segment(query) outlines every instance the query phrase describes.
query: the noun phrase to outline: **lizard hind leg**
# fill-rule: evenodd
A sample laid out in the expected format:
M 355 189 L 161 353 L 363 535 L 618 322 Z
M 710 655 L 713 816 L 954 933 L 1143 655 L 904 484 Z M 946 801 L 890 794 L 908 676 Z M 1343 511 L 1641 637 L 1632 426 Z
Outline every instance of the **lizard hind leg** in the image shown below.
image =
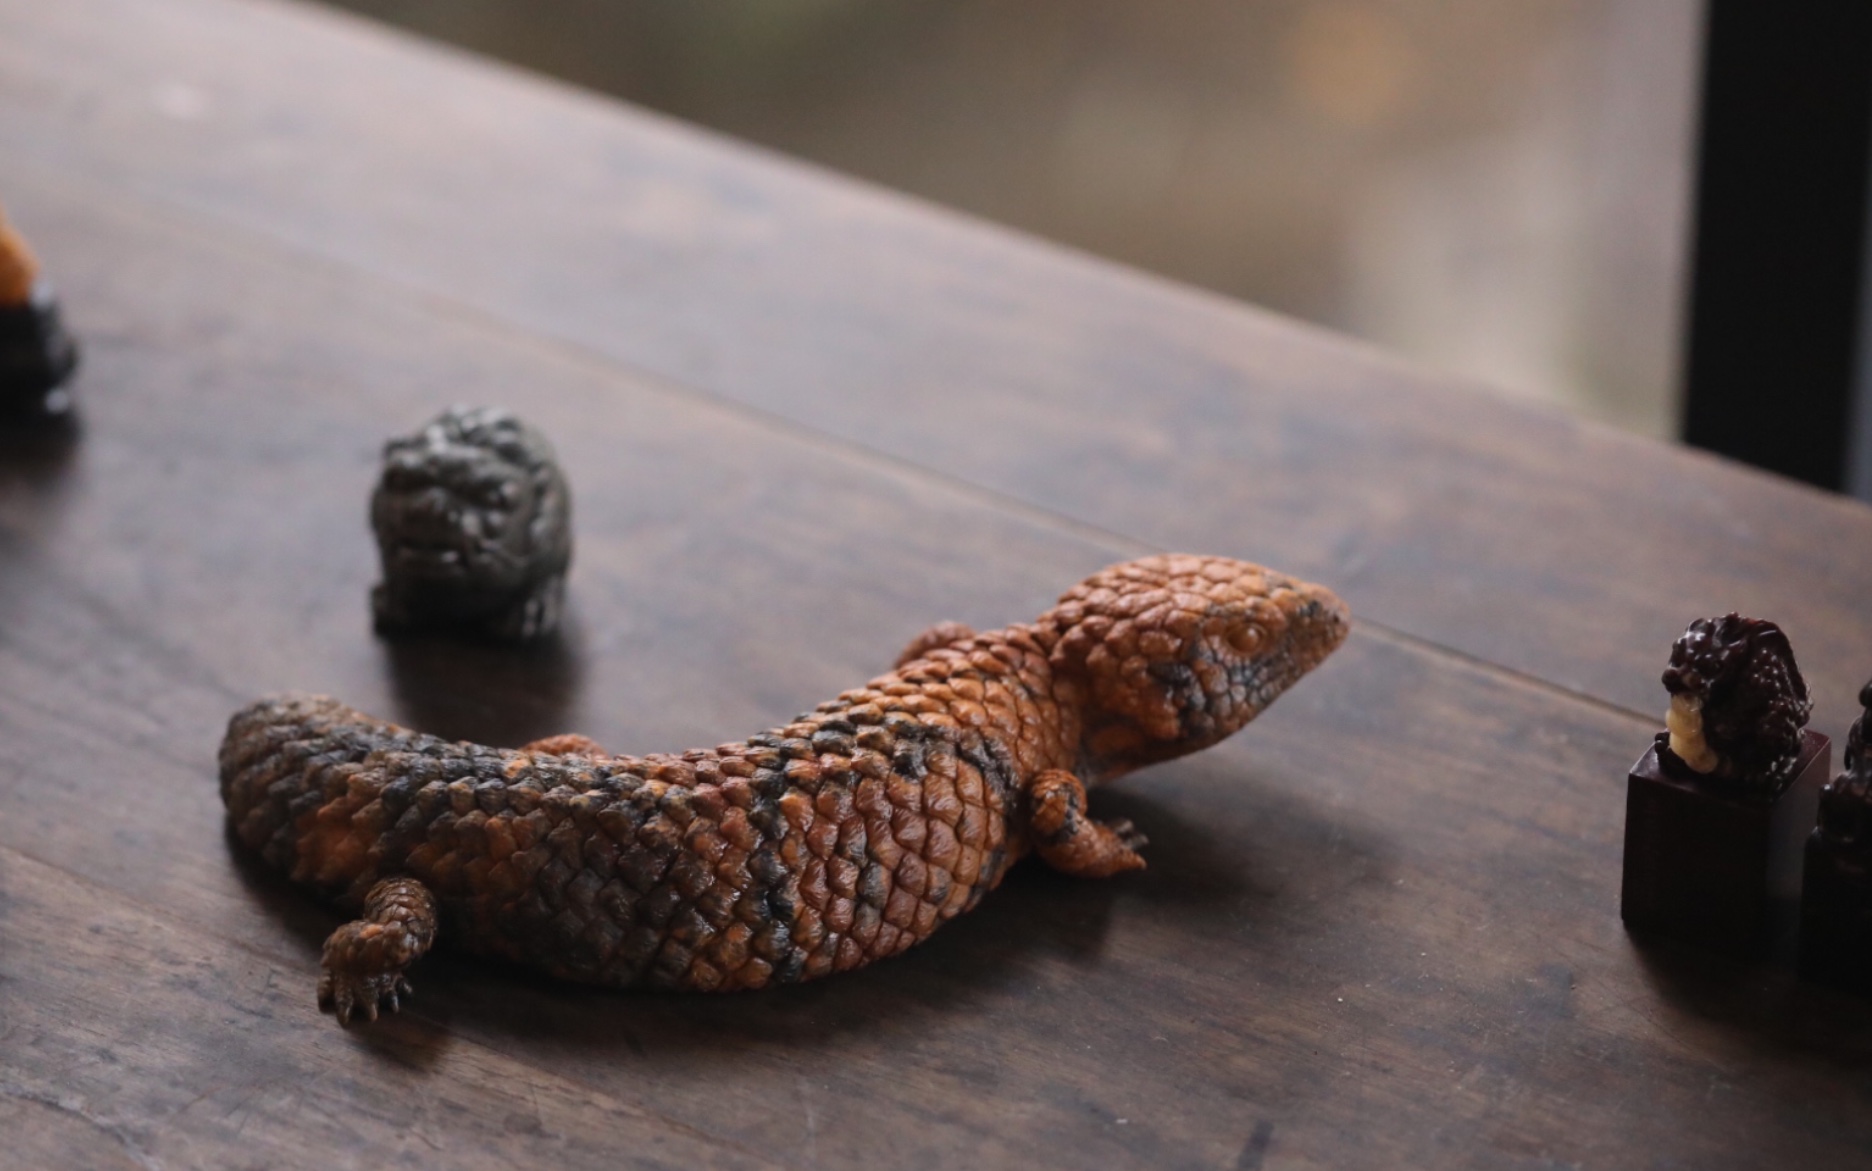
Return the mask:
M 931 626 L 913 639 L 896 658 L 893 667 L 900 668 L 911 662 L 924 657 L 931 651 L 975 636 L 974 629 L 962 623 L 953 621 L 944 621 Z
M 437 931 L 437 906 L 433 894 L 420 882 L 411 878 L 392 878 L 378 882 L 366 896 L 363 917 L 338 928 L 325 942 L 318 996 L 321 1009 L 333 1012 L 342 1026 L 359 1014 L 375 1022 L 381 1006 L 394 1013 L 413 990 L 404 975 L 406 969 L 430 949 Z
M 1044 861 L 1059 871 L 1078 877 L 1107 877 L 1125 871 L 1145 868 L 1146 862 L 1138 852 L 1148 841 L 1127 819 L 1105 824 L 1094 820 L 1086 813 L 1087 795 L 1082 781 L 1065 770 L 1045 770 L 1033 778 L 1027 789 L 1029 811 L 1027 829 L 1029 842 Z

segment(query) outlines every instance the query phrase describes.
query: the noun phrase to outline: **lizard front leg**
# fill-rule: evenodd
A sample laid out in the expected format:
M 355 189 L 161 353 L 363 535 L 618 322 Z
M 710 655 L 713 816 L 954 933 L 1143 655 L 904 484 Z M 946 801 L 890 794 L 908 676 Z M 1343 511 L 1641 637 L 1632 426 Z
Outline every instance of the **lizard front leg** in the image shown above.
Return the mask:
M 334 1012 L 342 1025 L 359 1012 L 374 1022 L 381 1004 L 394 1012 L 400 1008 L 401 999 L 413 991 L 403 972 L 433 945 L 437 928 L 437 906 L 433 894 L 420 882 L 412 878 L 392 878 L 378 882 L 366 896 L 363 917 L 340 927 L 325 941 L 318 997 L 321 1009 Z
M 1029 842 L 1044 861 L 1059 871 L 1078 877 L 1107 877 L 1123 871 L 1146 868 L 1146 861 L 1137 853 L 1148 841 L 1127 819 L 1106 824 L 1094 820 L 1086 813 L 1087 797 L 1083 782 L 1066 770 L 1047 770 L 1037 774 L 1027 787 Z

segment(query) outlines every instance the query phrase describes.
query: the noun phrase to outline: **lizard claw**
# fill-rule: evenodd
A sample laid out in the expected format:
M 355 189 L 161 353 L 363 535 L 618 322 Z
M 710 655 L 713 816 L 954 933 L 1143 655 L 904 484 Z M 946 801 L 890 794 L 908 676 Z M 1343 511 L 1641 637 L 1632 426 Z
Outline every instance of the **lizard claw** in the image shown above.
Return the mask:
M 1133 852 L 1140 851 L 1150 844 L 1147 837 L 1130 819 L 1120 819 L 1107 823 L 1107 826 L 1125 848 Z
M 413 988 L 399 972 L 367 976 L 359 974 L 327 971 L 321 978 L 317 998 L 321 1010 L 333 1013 L 341 1025 L 346 1025 L 361 1016 L 368 1022 L 376 1022 L 381 1011 L 393 1013 L 400 1011 L 403 1000 L 413 995 Z
M 334 1013 L 342 1026 L 361 1015 L 374 1023 L 381 1010 L 396 1013 L 413 990 L 403 972 L 429 948 L 436 929 L 435 897 L 414 878 L 392 878 L 378 883 L 365 899 L 365 918 L 341 925 L 325 942 L 318 996 L 320 1008 Z
M 413 997 L 414 991 L 413 987 L 408 980 L 398 975 L 393 985 L 384 997 L 384 1002 L 389 1012 L 396 1012 L 400 1011 L 402 1000 Z
M 1045 770 L 1030 781 L 1027 796 L 1030 804 L 1028 831 L 1036 850 L 1051 867 L 1079 877 L 1107 877 L 1125 871 L 1143 869 L 1148 865 L 1138 851 L 1147 844 L 1145 837 L 1130 820 L 1121 819 L 1106 823 L 1093 820 L 1085 814 L 1086 796 L 1082 781 L 1065 770 Z

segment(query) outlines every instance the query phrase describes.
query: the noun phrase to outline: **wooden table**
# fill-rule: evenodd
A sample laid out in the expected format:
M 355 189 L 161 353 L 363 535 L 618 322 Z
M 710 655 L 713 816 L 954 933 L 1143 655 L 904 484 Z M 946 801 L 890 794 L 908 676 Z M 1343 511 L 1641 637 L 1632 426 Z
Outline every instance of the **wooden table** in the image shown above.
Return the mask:
M 40 247 L 87 349 L 76 442 L 5 441 L 0 489 L 0 1164 L 37 1167 L 728 1166 L 1532 1167 L 1854 1165 L 1872 1156 L 1872 1012 L 1772 965 L 1747 968 L 1629 939 L 1616 916 L 1625 771 L 1656 727 L 1667 647 L 1690 618 L 1735 609 L 1782 621 L 1818 696 L 1817 726 L 1840 738 L 1872 660 L 1872 510 L 1697 456 L 1501 402 L 1327 334 L 878 191 L 578 92 L 280 0 L 0 0 L 0 198 Z M 445 954 L 424 962 L 412 1012 L 343 1032 L 313 1006 L 317 949 L 334 916 L 242 862 L 225 839 L 212 762 L 228 712 L 263 691 L 317 689 L 423 728 L 502 744 L 578 729 L 623 752 L 707 745 L 765 727 L 873 674 L 929 621 L 1018 622 L 1100 564 L 1166 547 L 1249 557 L 1335 586 L 1361 621 L 1337 657 L 1221 749 L 1129 778 L 1095 800 L 1151 835 L 1148 873 L 1078 883 L 1028 864 L 978 910 L 902 959 L 817 985 L 721 998 L 596 992 Z M 568 637 L 535 654 L 374 638 L 365 599 L 376 569 L 363 515 L 381 441 L 453 401 L 509 404 L 555 437 L 575 488 L 578 545 Z

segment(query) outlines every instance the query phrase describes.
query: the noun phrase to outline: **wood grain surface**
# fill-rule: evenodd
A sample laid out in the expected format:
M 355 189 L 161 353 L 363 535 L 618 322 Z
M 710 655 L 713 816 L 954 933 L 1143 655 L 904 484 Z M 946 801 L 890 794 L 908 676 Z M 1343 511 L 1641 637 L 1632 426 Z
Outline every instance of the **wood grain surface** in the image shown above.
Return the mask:
M 1787 625 L 1835 735 L 1872 660 L 1872 512 L 1688 454 L 1507 406 L 1325 335 L 803 169 L 597 99 L 274 0 L 0 0 L 0 197 L 43 256 L 86 348 L 78 435 L 0 438 L 0 1132 L 0 1166 L 1460 1167 L 1861 1165 L 1872 1146 L 1872 1010 L 1770 964 L 1748 969 L 1630 940 L 1616 917 L 1624 772 L 1648 740 L 1668 642 L 1691 616 L 1737 606 Z M 225 839 L 212 759 L 228 712 L 266 690 L 315 689 L 429 730 L 504 744 L 576 729 L 620 751 L 674 750 L 748 734 L 879 672 L 909 636 L 938 618 L 988 626 L 1031 618 L 1067 585 L 1107 562 L 1165 546 L 1254 557 L 1341 588 L 1363 621 L 1343 651 L 1247 731 L 1214 751 L 1129 778 L 1093 800 L 1151 834 L 1149 872 L 1083 883 L 1032 866 L 915 952 L 849 977 L 749 996 L 619 995 L 441 953 L 420 966 L 413 1009 L 375 1027 L 341 1031 L 313 1005 L 318 947 L 335 917 L 244 862 Z M 376 570 L 364 516 L 380 443 L 453 401 L 509 404 L 553 436 L 573 485 L 577 543 L 565 637 L 532 652 L 372 636 L 365 596 Z
M 315 9 L 259 0 L 64 0 L 0 5 L 0 73 L 19 100 L 0 104 L 0 155 L 56 161 L 100 183 L 186 206 L 638 370 L 1140 543 L 1248 556 L 1334 583 L 1366 619 L 1650 714 L 1655 708 L 1656 655 L 1693 615 L 1737 609 L 1783 621 L 1824 695 L 1850 696 L 1872 671 L 1872 614 L 1851 602 L 1872 573 L 1872 512 L 1790 483 L 1732 476 L 1718 461 L 1506 403 L 1318 331 L 724 142 L 706 133 Z M 1823 702 L 1819 726 L 1836 735 L 1853 716 L 1842 700 Z

